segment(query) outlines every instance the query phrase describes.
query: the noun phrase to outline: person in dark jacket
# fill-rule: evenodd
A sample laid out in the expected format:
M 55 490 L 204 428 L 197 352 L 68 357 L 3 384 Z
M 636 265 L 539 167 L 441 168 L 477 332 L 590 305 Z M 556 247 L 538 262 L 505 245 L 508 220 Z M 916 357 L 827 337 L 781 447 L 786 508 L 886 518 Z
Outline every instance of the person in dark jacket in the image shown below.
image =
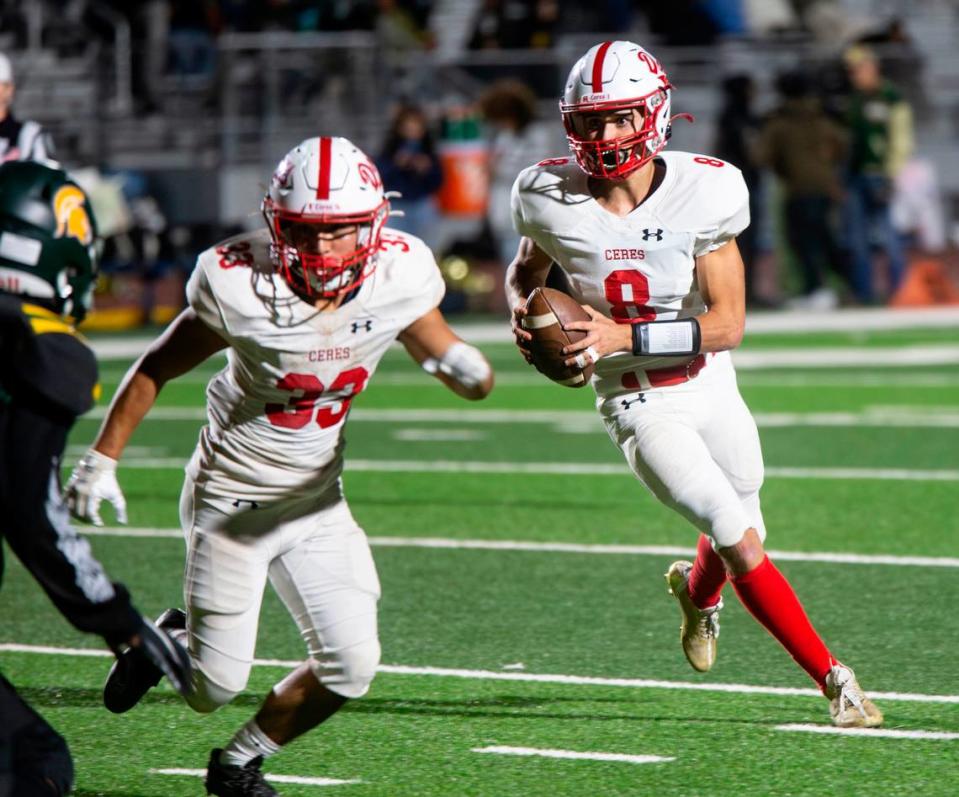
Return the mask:
M 798 71 L 779 75 L 777 86 L 782 102 L 763 125 L 755 153 L 758 163 L 768 166 L 780 180 L 784 197 L 784 217 L 787 241 L 801 268 L 802 294 L 798 303 L 810 309 L 830 309 L 838 304 L 838 295 L 824 282 L 824 273 L 828 268 L 848 281 L 844 257 L 838 246 L 834 219 L 842 194 L 840 171 L 845 155 L 847 142 L 843 129 L 826 115 L 806 76 Z
M 416 236 L 431 244 L 434 240 L 438 214 L 433 198 L 442 183 L 442 169 L 425 113 L 417 106 L 405 104 L 396 109 L 384 146 L 376 163 L 387 191 L 399 193 L 400 197 L 391 201 L 392 212 L 390 226 Z
M 92 553 L 88 541 L 74 530 L 61 495 L 59 470 L 67 436 L 76 418 L 91 409 L 99 389 L 96 359 L 74 328 L 89 309 L 97 264 L 95 221 L 84 191 L 62 171 L 34 162 L 12 161 L 0 165 L 0 519 L 0 535 L 60 611 L 79 630 L 99 635 L 116 654 L 128 648 L 155 670 L 157 681 L 164 673 L 178 690 L 185 690 L 192 675 L 187 651 L 135 610 L 125 586 L 110 579 Z M 73 766 L 67 743 L 16 691 L 12 684 L 0 675 L 0 796 L 27 797 L 68 794 L 73 785 Z M 0 547 L 0 578 L 4 563 Z

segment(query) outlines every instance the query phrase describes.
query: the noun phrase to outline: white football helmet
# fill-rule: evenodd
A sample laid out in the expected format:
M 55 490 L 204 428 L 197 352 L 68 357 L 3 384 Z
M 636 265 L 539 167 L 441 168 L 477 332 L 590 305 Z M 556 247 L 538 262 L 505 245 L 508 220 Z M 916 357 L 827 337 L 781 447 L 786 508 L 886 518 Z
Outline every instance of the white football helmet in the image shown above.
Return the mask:
M 560 107 L 570 148 L 582 170 L 591 176 L 602 179 L 623 179 L 654 157 L 665 147 L 669 135 L 671 86 L 664 71 L 656 59 L 642 47 L 630 41 L 606 41 L 591 48 L 573 67 L 569 74 Z M 602 140 L 590 140 L 582 114 L 614 111 L 634 108 L 642 118 L 642 124 L 626 136 Z
M 381 231 L 390 212 L 379 171 L 366 154 L 348 140 L 341 137 L 318 137 L 305 140 L 288 152 L 277 166 L 262 204 L 262 210 L 272 236 L 271 254 L 274 264 L 292 287 L 311 296 L 330 298 L 354 289 L 374 271 L 379 250 Z M 309 251 L 294 243 L 291 227 L 303 224 L 337 226 L 356 224 L 358 229 L 357 244 L 352 254 L 342 257 L 333 257 Z

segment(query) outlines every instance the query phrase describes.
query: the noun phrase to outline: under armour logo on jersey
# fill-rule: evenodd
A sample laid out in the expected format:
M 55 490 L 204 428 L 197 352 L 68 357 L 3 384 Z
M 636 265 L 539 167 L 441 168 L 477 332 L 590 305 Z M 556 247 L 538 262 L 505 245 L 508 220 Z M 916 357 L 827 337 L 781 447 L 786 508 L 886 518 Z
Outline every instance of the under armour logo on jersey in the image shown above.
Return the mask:
M 367 319 L 362 321 L 355 321 L 351 322 L 351 332 L 354 334 L 358 333 L 361 329 L 367 332 L 372 331 L 373 319 Z
M 630 399 L 622 399 L 621 404 L 625 409 L 629 409 L 630 406 L 638 402 L 641 403 L 646 403 L 646 396 L 642 393 L 638 393 L 634 398 Z
M 653 239 L 657 241 L 662 241 L 663 237 L 664 229 L 657 229 L 654 231 L 652 231 L 647 228 L 643 229 L 643 230 L 643 240 L 646 241 Z

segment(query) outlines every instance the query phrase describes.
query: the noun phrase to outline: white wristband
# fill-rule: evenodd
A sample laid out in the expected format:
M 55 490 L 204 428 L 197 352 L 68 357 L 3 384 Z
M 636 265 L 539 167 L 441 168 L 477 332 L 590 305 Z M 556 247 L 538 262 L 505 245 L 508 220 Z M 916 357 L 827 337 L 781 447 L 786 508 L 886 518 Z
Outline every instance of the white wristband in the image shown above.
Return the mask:
M 77 464 L 96 472 L 116 472 L 118 461 L 103 454 L 90 447 Z
M 478 349 L 462 341 L 455 341 L 446 351 L 440 359 L 428 358 L 421 363 L 421 367 L 430 374 L 443 373 L 468 388 L 476 387 L 489 377 L 491 370 L 489 364 L 486 359 Z

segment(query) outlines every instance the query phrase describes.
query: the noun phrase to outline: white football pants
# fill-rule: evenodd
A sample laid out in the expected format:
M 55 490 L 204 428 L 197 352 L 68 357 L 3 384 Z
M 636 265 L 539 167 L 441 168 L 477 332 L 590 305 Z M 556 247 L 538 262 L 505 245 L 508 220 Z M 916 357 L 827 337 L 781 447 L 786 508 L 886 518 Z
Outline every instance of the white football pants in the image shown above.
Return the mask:
M 713 540 L 714 547 L 726 547 L 739 543 L 748 528 L 755 528 L 764 541 L 766 532 L 760 508 L 759 491 L 763 481 L 763 463 L 757 427 L 737 388 L 735 374 L 728 352 L 709 357 L 699 376 L 685 383 L 642 393 L 630 393 L 600 400 L 599 407 L 611 439 L 621 449 L 631 469 L 657 499 L 686 518 Z
M 188 476 L 181 492 L 180 514 L 187 545 L 184 591 L 188 621 L 188 643 L 194 667 L 194 690 L 187 700 L 196 711 L 211 711 L 228 702 L 245 687 L 253 660 L 262 598 L 267 577 L 291 614 L 305 642 L 313 671 L 327 688 L 348 698 L 365 694 L 379 664 L 380 649 L 377 630 L 377 603 L 381 589 L 366 536 L 353 518 L 337 483 L 322 496 L 279 503 L 254 505 L 208 494 Z

